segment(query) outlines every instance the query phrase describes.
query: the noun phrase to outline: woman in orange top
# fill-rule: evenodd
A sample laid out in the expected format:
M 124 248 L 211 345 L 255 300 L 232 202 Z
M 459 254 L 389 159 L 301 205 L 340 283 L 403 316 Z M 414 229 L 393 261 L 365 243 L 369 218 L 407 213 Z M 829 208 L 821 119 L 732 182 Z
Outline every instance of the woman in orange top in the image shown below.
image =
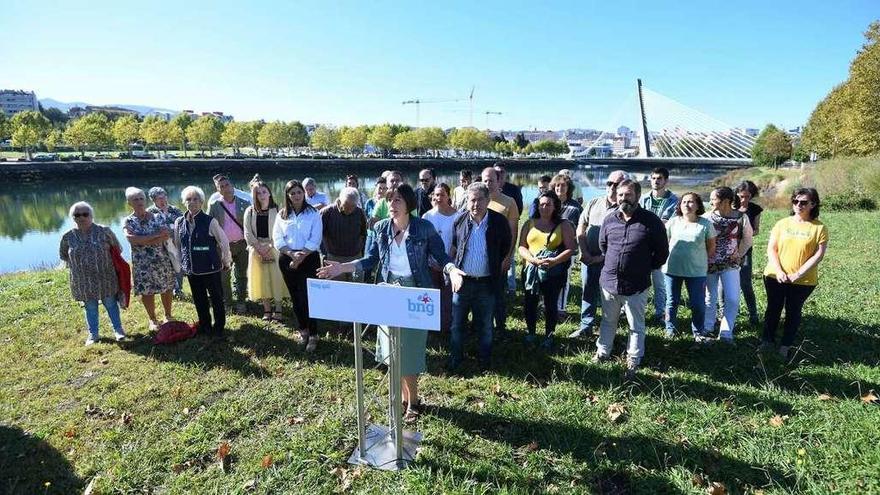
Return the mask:
M 818 280 L 818 264 L 823 258 L 827 249 L 828 237 L 827 227 L 818 220 L 820 203 L 818 192 L 812 188 L 799 188 L 791 195 L 792 215 L 777 222 L 771 232 L 767 247 L 768 261 L 764 274 L 764 283 L 767 295 L 767 307 L 764 320 L 764 332 L 761 350 L 769 350 L 774 346 L 776 331 L 784 307 L 786 315 L 779 353 L 783 358 L 787 357 L 800 324 L 804 303 L 816 287 Z

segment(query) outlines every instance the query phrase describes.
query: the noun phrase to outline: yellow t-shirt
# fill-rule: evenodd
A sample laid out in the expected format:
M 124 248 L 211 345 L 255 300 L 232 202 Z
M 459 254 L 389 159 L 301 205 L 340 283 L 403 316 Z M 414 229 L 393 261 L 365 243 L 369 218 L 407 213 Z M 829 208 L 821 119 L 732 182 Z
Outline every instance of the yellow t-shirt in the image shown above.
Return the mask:
M 780 220 L 774 225 L 771 234 L 776 240 L 777 252 L 782 269 L 789 274 L 796 272 L 806 261 L 816 253 L 820 244 L 828 242 L 828 236 L 827 227 L 818 220 L 814 220 L 807 222 L 800 222 L 793 215 Z M 818 274 L 817 265 L 812 267 L 794 284 L 816 286 L 818 282 Z M 768 262 L 763 275 L 770 277 L 777 276 Z
M 526 235 L 526 241 L 529 251 L 534 255 L 538 254 L 545 247 L 550 250 L 555 250 L 563 243 L 563 237 L 561 224 L 555 226 L 552 233 L 544 232 L 536 228 L 530 219 L 530 227 Z M 548 240 L 548 233 L 549 235 L 549 243 Z

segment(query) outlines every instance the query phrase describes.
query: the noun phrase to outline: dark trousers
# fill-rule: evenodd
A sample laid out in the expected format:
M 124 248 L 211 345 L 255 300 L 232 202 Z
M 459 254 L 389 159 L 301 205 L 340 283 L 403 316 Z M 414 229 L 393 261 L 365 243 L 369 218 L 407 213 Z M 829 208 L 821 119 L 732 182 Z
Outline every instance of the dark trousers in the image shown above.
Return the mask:
M 756 321 L 758 317 L 756 298 L 753 287 L 752 278 L 753 261 L 752 253 L 752 249 L 749 249 L 743 258 L 743 263 L 740 270 L 740 285 L 744 300 L 747 308 L 750 321 Z
M 566 274 L 559 276 L 551 277 L 539 283 L 539 293 L 533 293 L 526 291 L 524 298 L 524 311 L 528 334 L 532 335 L 535 334 L 537 321 L 537 309 L 539 296 L 543 298 L 545 325 L 545 333 L 548 337 L 553 335 L 557 323 L 558 313 L 558 301 L 559 295 L 566 282 Z
M 763 277 L 767 296 L 767 306 L 764 318 L 764 330 L 763 341 L 771 343 L 775 343 L 775 336 L 783 308 L 786 314 L 781 342 L 782 346 L 791 346 L 794 340 L 800 325 L 804 303 L 816 287 L 789 283 L 779 283 L 775 278 Z
M 307 329 L 311 335 L 317 335 L 317 325 L 315 320 L 309 317 L 309 312 L 307 292 L 307 279 L 317 277 L 316 272 L 320 265 L 320 258 L 317 252 L 313 252 L 304 259 L 296 269 L 291 269 L 289 265 L 292 260 L 288 255 L 282 253 L 279 257 L 279 267 L 291 297 L 293 307 L 300 329 Z
M 452 295 L 452 321 L 450 335 L 450 367 L 454 368 L 461 363 L 463 356 L 463 347 L 465 328 L 469 312 L 473 314 L 473 326 L 478 335 L 479 343 L 478 359 L 484 364 L 488 366 L 491 355 L 492 341 L 492 323 L 494 304 L 500 284 L 489 277 L 485 277 L 480 279 L 466 278 L 460 290 Z
M 498 335 L 502 335 L 507 331 L 506 327 L 507 311 L 507 291 L 506 284 L 495 284 L 498 285 L 495 296 L 495 301 L 493 314 L 494 316 L 494 330 Z
M 432 269 L 431 272 L 433 286 L 441 291 L 440 309 L 441 313 L 441 332 L 446 333 L 450 331 L 452 319 L 452 290 L 451 285 L 445 283 L 443 272 L 437 271 Z
M 199 275 L 188 275 L 187 277 L 199 320 L 199 332 L 220 334 L 224 331 L 226 319 L 221 272 L 216 272 L 211 274 Z M 213 310 L 213 326 L 212 321 L 211 310 Z

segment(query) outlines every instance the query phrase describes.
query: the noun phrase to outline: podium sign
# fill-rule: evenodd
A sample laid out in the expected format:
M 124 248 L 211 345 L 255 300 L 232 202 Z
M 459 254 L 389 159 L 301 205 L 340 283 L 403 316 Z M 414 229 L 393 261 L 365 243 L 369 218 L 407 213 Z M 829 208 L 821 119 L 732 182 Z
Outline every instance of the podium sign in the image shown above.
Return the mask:
M 400 346 L 401 327 L 410 331 L 431 330 L 438 331 L 440 327 L 440 291 L 436 289 L 424 289 L 385 284 L 378 285 L 314 279 L 307 279 L 307 286 L 310 318 L 352 322 L 354 329 L 355 371 L 357 402 L 358 445 L 349 459 L 349 464 L 364 464 L 385 470 L 397 470 L 405 468 L 414 461 L 417 449 L 422 437 L 421 433 L 403 430 Z M 388 427 L 366 423 L 364 392 L 362 329 L 363 324 L 377 326 L 377 332 L 385 333 L 388 337 L 390 352 L 388 367 L 389 389 Z
M 307 279 L 307 286 L 310 317 L 329 320 L 353 322 L 376 325 L 438 331 L 440 327 L 440 290 L 405 287 L 386 284 L 377 285 L 315 279 Z

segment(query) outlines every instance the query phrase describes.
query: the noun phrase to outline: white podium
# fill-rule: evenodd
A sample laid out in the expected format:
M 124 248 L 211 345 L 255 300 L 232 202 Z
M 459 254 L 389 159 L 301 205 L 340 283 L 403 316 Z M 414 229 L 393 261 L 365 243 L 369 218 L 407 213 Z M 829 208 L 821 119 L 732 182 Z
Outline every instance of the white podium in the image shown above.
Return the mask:
M 424 289 L 385 284 L 377 285 L 312 279 L 307 280 L 310 317 L 338 321 L 349 321 L 353 323 L 357 409 L 358 446 L 349 459 L 349 464 L 363 464 L 386 470 L 398 470 L 407 467 L 415 458 L 422 435 L 418 432 L 404 431 L 403 423 L 400 348 L 400 328 L 438 331 L 440 327 L 440 291 L 436 289 Z M 385 332 L 389 337 L 388 382 L 388 425 L 366 424 L 365 409 L 362 336 L 371 325 L 376 326 L 378 332 Z

